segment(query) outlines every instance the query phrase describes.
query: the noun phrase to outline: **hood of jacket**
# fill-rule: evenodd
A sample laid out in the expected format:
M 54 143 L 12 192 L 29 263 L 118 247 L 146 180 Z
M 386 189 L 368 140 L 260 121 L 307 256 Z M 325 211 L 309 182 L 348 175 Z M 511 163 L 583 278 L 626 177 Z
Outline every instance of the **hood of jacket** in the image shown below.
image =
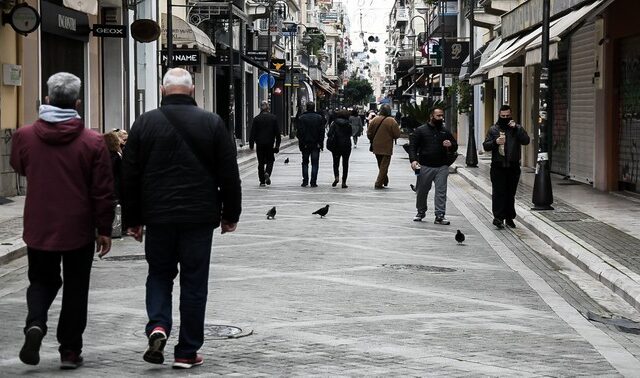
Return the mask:
M 57 145 L 67 144 L 74 140 L 84 129 L 84 124 L 75 110 L 71 109 L 64 109 L 49 105 L 42 105 L 39 110 L 39 120 L 34 123 L 34 130 L 36 135 L 44 142 L 48 144 Z

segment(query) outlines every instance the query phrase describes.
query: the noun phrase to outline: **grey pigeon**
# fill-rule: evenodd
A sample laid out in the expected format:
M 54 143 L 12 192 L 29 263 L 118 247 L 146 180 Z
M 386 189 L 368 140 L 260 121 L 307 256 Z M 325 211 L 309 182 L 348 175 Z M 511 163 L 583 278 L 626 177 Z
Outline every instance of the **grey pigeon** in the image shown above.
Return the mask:
M 462 244 L 465 240 L 465 235 L 459 230 L 457 230 L 457 232 L 455 236 L 455 240 L 460 244 Z
M 321 216 L 321 218 L 322 218 L 327 215 L 329 209 L 329 205 L 327 203 L 327 205 L 319 209 L 312 213 L 313 214 L 317 214 Z
M 290 160 L 289 160 L 288 156 L 284 161 L 284 164 L 288 164 Z
M 267 219 L 275 219 L 276 213 L 276 207 L 274 206 L 266 213 L 267 217 Z

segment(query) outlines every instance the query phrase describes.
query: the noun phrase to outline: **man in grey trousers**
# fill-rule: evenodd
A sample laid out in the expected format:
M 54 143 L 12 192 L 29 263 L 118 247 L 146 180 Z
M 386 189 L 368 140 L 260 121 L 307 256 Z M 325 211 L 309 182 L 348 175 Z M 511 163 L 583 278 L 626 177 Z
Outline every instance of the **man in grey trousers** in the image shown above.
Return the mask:
M 420 221 L 426 216 L 428 194 L 433 183 L 435 183 L 435 194 L 434 198 L 435 212 L 435 224 L 449 225 L 450 221 L 445 218 L 446 208 L 446 197 L 448 173 L 447 154 L 457 150 L 457 142 L 453 136 L 443 125 L 444 113 L 443 109 L 435 108 L 431 113 L 431 118 L 429 122 L 417 128 L 410 138 L 409 151 L 411 166 L 414 171 L 418 171 L 416 203 L 417 213 L 413 220 Z

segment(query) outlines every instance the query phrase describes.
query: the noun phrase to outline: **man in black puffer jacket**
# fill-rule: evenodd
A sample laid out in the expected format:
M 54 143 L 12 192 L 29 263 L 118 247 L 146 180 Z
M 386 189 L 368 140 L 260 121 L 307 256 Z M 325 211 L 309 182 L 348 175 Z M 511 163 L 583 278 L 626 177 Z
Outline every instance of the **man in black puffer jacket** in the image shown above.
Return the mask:
M 306 112 L 298 118 L 298 123 L 297 136 L 299 144 L 299 148 L 302 154 L 302 170 L 303 180 L 301 186 L 305 187 L 310 183 L 312 187 L 317 187 L 317 178 L 319 166 L 319 158 L 320 152 L 323 148 L 324 144 L 325 118 L 320 114 L 315 112 L 315 104 L 309 101 L 306 105 Z M 311 179 L 309 182 L 309 175 L 308 170 L 309 160 L 311 160 Z
M 502 228 L 505 220 L 508 227 L 515 228 L 514 220 L 516 216 L 515 209 L 515 196 L 521 172 L 520 166 L 521 152 L 521 146 L 530 144 L 530 139 L 523 127 L 512 120 L 511 110 L 508 105 L 503 105 L 500 109 L 498 122 L 489 129 L 486 139 L 483 143 L 484 150 L 492 153 L 492 160 L 490 174 L 492 185 L 492 210 L 494 217 L 493 224 L 498 228 Z
M 428 123 L 417 128 L 410 137 L 409 152 L 412 169 L 418 173 L 416 193 L 416 203 L 417 213 L 413 221 L 421 221 L 426 215 L 428 194 L 433 182 L 435 185 L 435 191 L 434 200 L 435 224 L 449 225 L 450 221 L 445 218 L 448 171 L 447 153 L 457 151 L 457 142 L 453 136 L 444 126 L 444 110 L 436 108 L 431 111 L 431 118 Z
M 164 360 L 163 350 L 172 327 L 171 293 L 179 262 L 181 287 L 180 302 L 180 334 L 175 350 L 174 368 L 188 368 L 202 364 L 202 357 L 196 353 L 204 342 L 204 323 L 213 229 L 220 225 L 223 233 L 234 231 L 241 212 L 241 188 L 235 147 L 222 119 L 218 115 L 199 109 L 193 98 L 193 87 L 190 73 L 183 69 L 175 68 L 167 72 L 163 80 L 161 108 L 147 112 L 139 117 L 132 126 L 123 158 L 122 197 L 123 220 L 128 227 L 128 233 L 142 242 L 142 225 L 146 225 L 145 255 L 149 266 L 146 284 L 146 303 L 149 320 L 146 326 L 149 345 L 143 357 L 146 362 L 161 364 Z

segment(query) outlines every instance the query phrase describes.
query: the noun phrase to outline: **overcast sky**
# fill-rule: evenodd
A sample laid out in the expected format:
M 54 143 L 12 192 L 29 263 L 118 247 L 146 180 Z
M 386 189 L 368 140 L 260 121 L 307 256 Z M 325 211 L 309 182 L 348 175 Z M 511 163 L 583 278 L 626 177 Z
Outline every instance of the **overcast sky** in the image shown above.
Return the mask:
M 394 3 L 394 0 L 341 0 L 346 6 L 351 24 L 350 34 L 352 41 L 352 51 L 358 52 L 363 50 L 362 38 L 359 36 L 361 29 L 367 39 L 369 35 L 379 36 L 379 42 L 375 43 L 368 42 L 369 49 L 374 48 L 377 50 L 375 56 L 381 65 L 381 70 L 384 70 L 385 47 L 384 42 L 387 38 L 386 27 L 388 23 L 389 13 Z M 360 20 L 360 14 L 362 14 L 362 26 Z

